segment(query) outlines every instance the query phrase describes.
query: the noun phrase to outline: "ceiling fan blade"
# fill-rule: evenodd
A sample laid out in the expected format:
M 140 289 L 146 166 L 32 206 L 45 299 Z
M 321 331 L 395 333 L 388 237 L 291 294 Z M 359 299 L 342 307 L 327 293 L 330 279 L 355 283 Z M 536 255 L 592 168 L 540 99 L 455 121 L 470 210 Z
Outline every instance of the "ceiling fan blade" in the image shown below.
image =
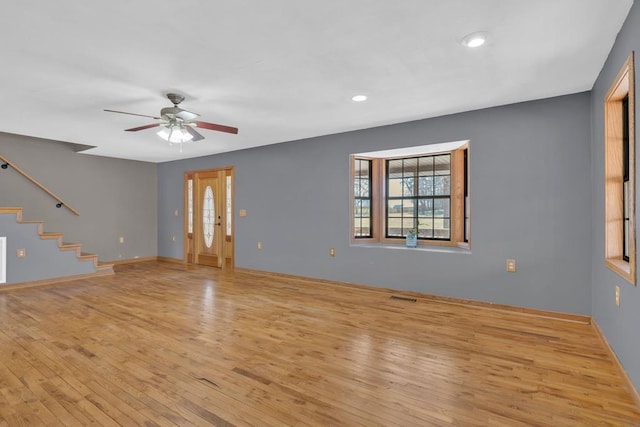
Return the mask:
M 199 121 L 194 121 L 191 123 L 195 123 L 197 127 L 205 129 L 213 130 L 223 132 L 229 133 L 236 134 L 238 133 L 238 129 L 234 127 L 227 126 L 211 123 Z
M 125 129 L 125 131 L 129 131 L 131 132 L 138 131 L 155 127 L 161 126 L 163 124 L 161 123 L 156 123 L 154 124 L 146 125 L 128 129 Z
M 193 139 L 190 141 L 198 141 L 204 139 L 204 138 L 201 134 L 196 131 L 190 126 L 185 126 L 184 129 L 193 136 Z
M 137 116 L 150 118 L 157 119 L 161 119 L 161 117 L 146 115 L 134 113 L 120 111 L 107 109 L 104 109 L 105 112 L 109 112 L 116 113 L 131 115 Z

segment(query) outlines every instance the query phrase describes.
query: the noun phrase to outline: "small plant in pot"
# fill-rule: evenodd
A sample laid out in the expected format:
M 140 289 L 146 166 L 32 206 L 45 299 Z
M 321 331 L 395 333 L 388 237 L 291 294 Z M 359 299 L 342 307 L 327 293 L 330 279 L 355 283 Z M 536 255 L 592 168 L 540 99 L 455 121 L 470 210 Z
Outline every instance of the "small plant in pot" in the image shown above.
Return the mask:
M 406 246 L 414 248 L 417 247 L 417 243 L 419 232 L 419 227 L 420 223 L 416 223 L 416 225 L 407 232 L 406 239 Z

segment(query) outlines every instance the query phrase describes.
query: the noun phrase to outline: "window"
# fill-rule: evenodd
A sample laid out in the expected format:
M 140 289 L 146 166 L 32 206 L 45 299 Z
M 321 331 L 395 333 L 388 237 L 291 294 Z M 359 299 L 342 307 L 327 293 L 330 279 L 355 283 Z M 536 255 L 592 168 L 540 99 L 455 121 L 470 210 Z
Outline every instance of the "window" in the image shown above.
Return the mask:
M 468 140 L 451 143 L 435 144 L 425 146 L 355 154 L 351 156 L 352 184 L 352 242 L 401 243 L 411 229 L 417 228 L 419 245 L 447 245 L 469 247 L 470 237 L 470 204 L 468 174 Z
M 386 222 L 386 237 L 404 237 L 414 226 L 419 230 L 418 238 L 450 240 L 451 184 L 451 154 L 435 155 L 386 160 L 386 179 L 385 192 L 387 199 L 385 216 Z
M 629 216 L 629 188 L 630 184 L 629 171 L 630 162 L 629 153 L 629 97 L 628 93 L 622 101 L 622 136 L 623 154 L 622 158 L 623 166 L 623 242 L 623 260 L 627 262 L 629 261 L 629 225 L 630 221 Z
M 635 120 L 634 59 L 631 53 L 606 96 L 604 103 L 605 122 L 605 262 L 609 268 L 631 283 L 635 284 L 635 170 Z
M 468 243 L 470 239 L 470 214 L 469 191 L 469 176 L 468 167 L 469 169 L 468 160 L 468 148 L 463 148 L 463 161 L 464 175 L 463 179 L 464 193 L 464 232 L 463 241 Z
M 354 176 L 353 180 L 354 186 L 354 206 L 353 208 L 354 238 L 372 238 L 371 206 L 372 196 L 372 160 L 368 159 L 354 159 Z

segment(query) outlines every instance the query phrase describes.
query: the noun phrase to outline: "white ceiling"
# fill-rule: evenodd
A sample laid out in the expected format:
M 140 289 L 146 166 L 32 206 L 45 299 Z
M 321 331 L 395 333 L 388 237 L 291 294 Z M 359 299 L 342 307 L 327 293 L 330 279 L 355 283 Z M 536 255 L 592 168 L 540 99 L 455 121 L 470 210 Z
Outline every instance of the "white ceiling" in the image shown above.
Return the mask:
M 154 0 L 24 0 L 3 3 L 0 38 L 3 42 L 0 75 L 3 96 L 0 131 L 94 146 L 89 154 L 157 162 L 192 157 L 430 117 L 510 103 L 590 90 L 634 0 L 332 0 L 312 1 L 296 0 Z M 201 129 L 206 140 L 186 144 L 182 153 L 159 138 L 152 129 L 131 133 L 122 129 L 153 123 L 153 119 L 103 112 L 105 108 L 158 116 L 160 108 L 172 105 L 163 95 L 171 91 L 187 96 L 181 107 L 201 114 L 200 120 L 239 127 L 238 136 Z M 461 46 L 460 39 L 474 31 L 486 31 L 490 37 L 485 46 L 474 50 Z M 367 94 L 370 100 L 359 104 L 350 100 L 354 94 Z

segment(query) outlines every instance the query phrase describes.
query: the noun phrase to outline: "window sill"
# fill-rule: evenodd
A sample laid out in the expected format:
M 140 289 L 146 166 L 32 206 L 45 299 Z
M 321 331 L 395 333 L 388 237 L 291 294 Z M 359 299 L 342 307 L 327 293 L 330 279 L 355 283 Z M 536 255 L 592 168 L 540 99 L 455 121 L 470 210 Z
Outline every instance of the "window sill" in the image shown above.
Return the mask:
M 472 253 L 469 248 L 454 246 L 419 245 L 416 247 L 407 247 L 404 243 L 400 244 L 365 242 L 360 243 L 351 243 L 349 247 L 358 248 L 363 248 L 386 249 L 404 251 L 432 252 L 441 253 L 468 254 Z
M 635 278 L 633 275 L 631 268 L 630 263 L 620 259 L 608 258 L 610 259 L 606 259 L 606 264 L 608 268 L 632 284 L 635 284 Z

